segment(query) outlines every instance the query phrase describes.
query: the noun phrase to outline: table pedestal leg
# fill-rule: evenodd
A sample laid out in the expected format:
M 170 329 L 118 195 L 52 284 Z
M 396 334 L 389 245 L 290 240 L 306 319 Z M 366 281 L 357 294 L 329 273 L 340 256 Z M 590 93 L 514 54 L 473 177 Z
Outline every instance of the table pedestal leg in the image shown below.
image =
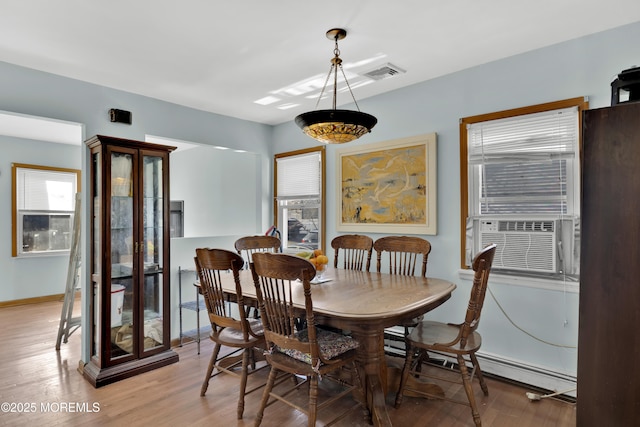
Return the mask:
M 360 364 L 364 372 L 362 376 L 364 385 L 365 398 L 374 426 L 392 426 L 386 407 L 386 391 L 387 381 L 386 364 L 384 355 L 383 340 L 383 331 L 372 330 L 374 331 L 352 331 L 360 343 L 358 355 Z

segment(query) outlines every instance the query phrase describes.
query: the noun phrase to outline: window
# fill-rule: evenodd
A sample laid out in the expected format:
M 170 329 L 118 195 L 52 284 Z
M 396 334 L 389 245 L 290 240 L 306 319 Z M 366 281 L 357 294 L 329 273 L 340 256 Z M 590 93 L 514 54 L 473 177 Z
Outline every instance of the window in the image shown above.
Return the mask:
M 16 257 L 63 253 L 68 253 L 71 247 L 76 192 L 79 192 L 80 170 L 58 168 L 21 164 L 12 164 L 13 191 L 12 198 L 12 256 Z
M 584 97 L 462 119 L 460 124 L 461 176 L 461 210 L 462 266 L 468 268 L 473 255 L 488 243 L 496 243 L 498 247 L 493 268 L 507 273 L 550 276 L 578 276 L 579 258 L 580 171 L 581 112 L 589 106 Z
M 305 150 L 279 154 L 275 155 L 275 214 L 277 227 L 281 233 L 281 238 L 284 252 L 294 253 L 303 250 L 324 248 L 324 217 L 325 213 L 324 194 L 325 173 L 324 169 L 325 147 L 321 146 Z

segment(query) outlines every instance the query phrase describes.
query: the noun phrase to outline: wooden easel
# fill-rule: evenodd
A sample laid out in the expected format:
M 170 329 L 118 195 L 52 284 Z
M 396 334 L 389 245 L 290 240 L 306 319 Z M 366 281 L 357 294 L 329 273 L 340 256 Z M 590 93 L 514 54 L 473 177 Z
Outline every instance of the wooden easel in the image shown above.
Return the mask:
M 61 341 L 64 335 L 64 343 L 66 344 L 70 335 L 80 327 L 81 317 L 72 317 L 76 290 L 78 287 L 81 262 L 79 249 L 80 233 L 80 204 L 81 198 L 80 193 L 76 193 L 75 206 L 71 246 L 64 300 L 57 337 L 56 346 L 56 350 L 60 350 Z

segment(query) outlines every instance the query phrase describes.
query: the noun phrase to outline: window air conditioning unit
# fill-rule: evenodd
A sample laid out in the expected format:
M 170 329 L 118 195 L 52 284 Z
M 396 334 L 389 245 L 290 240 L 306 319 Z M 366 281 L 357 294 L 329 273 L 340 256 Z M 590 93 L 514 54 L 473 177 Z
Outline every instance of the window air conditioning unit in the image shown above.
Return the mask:
M 494 242 L 497 246 L 492 268 L 500 270 L 510 270 L 543 273 L 562 273 L 573 274 L 577 273 L 577 266 L 575 249 L 579 234 L 575 219 L 510 219 L 506 218 L 492 219 L 482 217 L 473 219 L 474 237 L 474 254 L 489 244 Z

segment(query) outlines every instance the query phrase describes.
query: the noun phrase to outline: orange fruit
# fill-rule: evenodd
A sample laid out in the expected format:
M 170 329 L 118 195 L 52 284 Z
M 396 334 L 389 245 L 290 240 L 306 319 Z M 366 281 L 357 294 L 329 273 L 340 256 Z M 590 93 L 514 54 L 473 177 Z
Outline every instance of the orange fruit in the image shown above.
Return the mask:
M 313 252 L 313 256 L 316 257 L 321 256 L 319 255 L 323 255 L 323 253 L 321 249 L 315 249 Z
M 320 255 L 315 259 L 321 264 L 327 264 L 328 262 L 328 257 L 324 255 Z

